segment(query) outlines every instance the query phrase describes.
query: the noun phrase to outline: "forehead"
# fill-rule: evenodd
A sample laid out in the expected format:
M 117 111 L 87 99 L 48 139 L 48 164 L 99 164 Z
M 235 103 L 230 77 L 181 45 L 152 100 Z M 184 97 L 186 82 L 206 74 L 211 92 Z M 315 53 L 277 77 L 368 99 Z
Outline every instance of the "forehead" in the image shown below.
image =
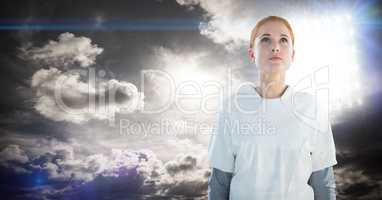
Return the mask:
M 258 37 L 264 34 L 268 34 L 272 35 L 279 36 L 282 34 L 284 34 L 288 36 L 289 37 L 291 37 L 290 33 L 286 25 L 283 23 L 279 21 L 267 21 L 259 27 L 256 37 Z

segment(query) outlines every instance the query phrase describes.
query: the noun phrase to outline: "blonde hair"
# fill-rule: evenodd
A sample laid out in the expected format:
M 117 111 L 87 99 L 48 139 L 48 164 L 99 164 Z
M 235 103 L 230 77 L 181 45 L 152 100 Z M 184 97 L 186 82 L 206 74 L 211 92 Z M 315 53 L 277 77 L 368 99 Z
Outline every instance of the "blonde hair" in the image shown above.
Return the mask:
M 254 44 L 254 41 L 256 37 L 260 27 L 264 24 L 269 21 L 277 21 L 282 23 L 286 26 L 290 33 L 292 42 L 292 45 L 294 45 L 294 34 L 291 26 L 289 22 L 284 18 L 277 16 L 269 16 L 264 18 L 263 18 L 259 21 L 257 23 L 253 29 L 251 33 L 250 42 L 250 48 L 253 48 Z

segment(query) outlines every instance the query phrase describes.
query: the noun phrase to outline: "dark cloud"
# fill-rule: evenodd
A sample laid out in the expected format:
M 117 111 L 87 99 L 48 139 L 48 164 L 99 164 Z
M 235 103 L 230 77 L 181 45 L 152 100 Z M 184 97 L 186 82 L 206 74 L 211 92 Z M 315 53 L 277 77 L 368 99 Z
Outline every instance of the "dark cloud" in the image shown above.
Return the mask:
M 166 169 L 170 175 L 174 176 L 174 175 L 179 173 L 180 172 L 192 170 L 196 167 L 197 161 L 197 159 L 191 156 L 186 156 L 182 158 L 181 157 L 180 161 L 171 163 L 167 163 L 166 168 Z
M 378 176 L 372 176 L 364 172 L 362 168 L 349 166 L 343 168 L 339 168 L 335 170 L 335 174 L 336 178 L 338 199 L 378 199 L 378 196 L 380 196 L 380 192 L 382 189 L 382 184 L 380 174 L 378 178 Z
M 347 114 L 347 122 L 345 123 L 336 124 L 333 128 L 334 138 L 336 143 L 338 164 L 335 169 L 336 181 L 337 185 L 338 199 L 379 199 L 382 188 L 382 175 L 380 170 L 382 166 L 379 160 L 381 160 L 382 150 L 379 145 L 382 143 L 381 136 L 381 127 L 377 121 L 382 117 L 382 110 L 380 106 L 375 106 L 369 101 L 363 109 L 350 111 Z M 377 95 L 370 96 L 368 100 L 373 101 L 380 98 L 381 94 L 375 94 Z
M 110 195 L 121 195 L 120 197 L 138 196 L 142 197 L 156 195 L 160 196 L 177 195 L 187 197 L 205 195 L 207 184 L 206 174 L 209 170 L 201 165 L 199 158 L 189 155 L 180 155 L 177 159 L 164 163 L 156 158 L 155 154 L 148 150 L 134 151 L 119 149 L 114 149 L 104 154 L 96 154 L 86 155 L 81 153 L 69 143 L 56 142 L 49 144 L 54 146 L 44 148 L 50 152 L 41 152 L 29 151 L 22 149 L 17 145 L 9 145 L 0 151 L 1 158 L 0 163 L 2 182 L 9 184 L 9 177 L 17 177 L 10 186 L 2 189 L 9 195 L 13 194 L 10 187 L 16 187 L 26 196 L 39 194 L 49 199 L 64 198 L 68 197 L 76 199 L 82 197 L 91 196 L 97 194 L 106 197 Z M 26 184 L 19 184 L 23 180 Z

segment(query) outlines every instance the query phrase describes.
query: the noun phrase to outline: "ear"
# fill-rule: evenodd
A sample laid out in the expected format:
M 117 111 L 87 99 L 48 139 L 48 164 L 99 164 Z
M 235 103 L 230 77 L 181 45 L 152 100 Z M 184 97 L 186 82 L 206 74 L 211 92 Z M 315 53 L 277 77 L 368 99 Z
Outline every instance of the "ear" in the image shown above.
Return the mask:
M 255 55 L 253 49 L 251 48 L 248 49 L 248 55 L 251 63 L 252 62 L 253 63 L 255 59 Z

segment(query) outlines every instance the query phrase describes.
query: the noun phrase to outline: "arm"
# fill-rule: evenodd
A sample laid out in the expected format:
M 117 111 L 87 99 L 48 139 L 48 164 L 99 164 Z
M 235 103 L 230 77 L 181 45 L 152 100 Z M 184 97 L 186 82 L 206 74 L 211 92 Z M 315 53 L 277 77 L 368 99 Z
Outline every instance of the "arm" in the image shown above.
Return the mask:
M 314 191 L 314 199 L 317 200 L 335 200 L 336 198 L 336 194 L 335 187 L 336 189 L 335 182 L 335 178 L 333 173 L 333 169 L 332 167 L 328 167 L 321 170 L 316 171 L 312 173 L 309 179 L 308 184 L 311 185 Z
M 228 200 L 229 198 L 230 185 L 232 177 L 232 173 L 228 172 L 225 172 L 215 168 L 213 168 L 210 176 L 208 182 L 208 199 L 211 200 Z

